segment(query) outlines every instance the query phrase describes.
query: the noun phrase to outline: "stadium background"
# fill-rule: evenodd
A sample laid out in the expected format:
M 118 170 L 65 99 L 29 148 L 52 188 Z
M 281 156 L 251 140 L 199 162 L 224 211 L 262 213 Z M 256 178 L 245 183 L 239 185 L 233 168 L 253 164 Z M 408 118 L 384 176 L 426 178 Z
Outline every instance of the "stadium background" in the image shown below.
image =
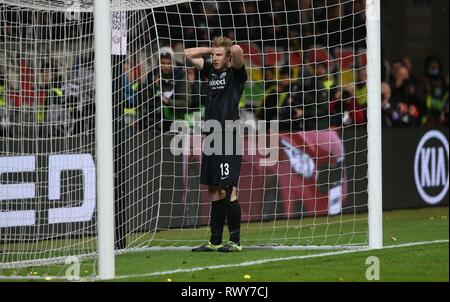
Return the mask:
M 448 191 L 438 203 L 429 204 L 420 196 L 414 176 L 415 158 L 420 140 L 431 130 L 437 130 L 448 139 L 448 97 L 446 115 L 438 114 L 434 124 L 423 123 L 421 118 L 415 123 L 383 127 L 383 174 L 384 242 L 386 246 L 424 240 L 440 240 L 448 237 Z M 448 91 L 448 1 L 407 0 L 395 2 L 384 0 L 382 4 L 382 21 L 383 79 L 389 83 L 394 63 L 411 67 L 408 72 L 418 78 L 425 73 L 424 63 L 428 56 L 435 54 L 442 62 L 440 74 L 444 89 Z M 62 132 L 60 138 L 52 137 L 52 144 L 46 144 L 46 140 L 41 140 L 37 143 L 6 142 L 7 134 L 1 129 L 0 151 L 7 153 L 38 153 L 36 166 L 39 170 L 34 176 L 26 175 L 25 180 L 33 181 L 39 179 L 39 227 L 21 227 L 14 230 L 0 227 L 0 235 L 7 234 L 12 240 L 17 233 L 19 240 L 28 239 L 22 234 L 44 234 L 56 229 L 48 229 L 45 209 L 83 198 L 83 189 L 81 173 L 72 171 L 62 174 L 62 195 L 59 201 L 50 203 L 46 198 L 48 185 L 46 176 L 48 157 L 44 154 L 50 150 L 63 153 L 68 147 L 71 151 L 90 152 L 94 155 L 94 135 L 86 135 L 83 140 L 69 140 Z M 160 163 L 156 161 L 160 154 L 156 152 L 153 159 L 144 156 L 153 152 L 153 146 L 147 139 L 145 131 L 127 140 L 129 145 L 136 148 L 119 162 L 117 168 L 128 167 L 119 177 L 121 185 L 116 188 L 124 199 L 140 201 L 129 208 L 131 213 L 142 212 L 126 223 L 153 230 L 152 220 L 144 220 L 156 214 L 140 210 L 151 205 L 146 202 L 158 202 L 154 195 L 149 201 L 143 198 L 144 194 L 157 190 L 147 177 L 135 177 L 143 166 L 159 171 Z M 448 242 L 443 248 L 426 246 L 415 248 L 402 248 L 398 254 L 385 249 L 377 253 L 387 264 L 382 276 L 388 280 L 448 280 Z M 304 263 L 301 268 L 309 273 L 299 276 L 298 267 L 287 262 L 288 268 L 279 263 L 269 268 L 268 272 L 261 273 L 264 267 L 248 269 L 253 279 L 258 281 L 295 280 L 364 280 L 362 269 L 364 261 L 364 256 L 351 255 L 345 256 L 339 255 L 324 262 L 320 257 L 316 264 Z M 197 259 L 185 253 L 157 253 L 150 254 L 139 254 L 121 255 L 116 258 L 119 275 L 145 275 L 154 270 L 167 271 L 178 269 L 184 265 L 204 267 L 217 264 L 218 259 L 213 256 Z M 184 178 L 171 179 L 170 174 L 182 175 L 185 161 L 180 157 L 175 159 L 175 164 L 163 166 L 166 177 L 162 180 L 166 200 L 179 200 L 185 187 Z M 176 279 L 169 274 L 170 279 L 192 281 L 196 275 L 199 280 L 215 281 L 224 280 L 242 280 L 246 269 L 238 268 L 234 271 L 190 273 L 185 276 L 175 275 Z M 360 180 L 358 184 L 350 183 L 348 187 L 353 192 L 362 192 L 361 197 L 353 200 L 365 202 L 366 182 L 365 155 L 364 151 L 355 163 L 359 168 L 346 172 L 354 179 Z M 266 252 L 249 251 L 234 258 L 223 258 L 224 263 L 268 258 Z M 64 274 L 64 268 L 30 268 L 24 275 Z M 170 208 L 161 208 L 161 216 L 180 216 L 187 205 L 181 202 Z M 363 138 L 344 146 L 345 150 L 366 150 Z M 67 224 L 56 230 L 65 233 L 70 232 L 77 237 L 78 224 Z M 437 139 L 426 143 L 427 150 L 438 150 L 444 146 Z M 356 130 L 353 136 L 365 138 L 365 128 L 352 123 Z M 166 273 L 143 279 L 147 281 L 168 281 Z M 442 182 L 438 187 L 432 185 L 425 189 L 430 195 L 443 190 Z M 189 213 L 193 215 L 184 219 L 185 226 L 190 218 L 194 222 L 199 209 L 194 206 Z M 88 116 L 85 130 L 92 130 L 92 116 Z M 28 77 L 29 69 L 18 62 L 17 66 Z M 19 182 L 24 180 L 17 175 L 3 181 Z M 33 130 L 25 134 L 31 139 L 39 137 Z M 163 217 L 161 223 L 178 225 L 180 220 L 164 221 Z M 88 263 L 84 272 L 88 276 L 92 271 L 92 264 Z M 427 208 L 413 211 L 388 211 L 395 209 L 406 209 Z M 447 160 L 444 164 L 448 184 L 448 151 Z M 273 277 L 274 269 L 287 272 Z M 356 270 L 355 276 L 346 272 L 351 268 Z M 136 185 L 143 189 L 139 191 L 129 190 Z M 439 165 L 436 159 L 425 164 Z M 291 255 L 273 252 L 270 256 Z M 91 230 L 83 223 L 83 233 Z M 12 101 L 25 99 L 16 97 L 13 92 Z M 167 147 L 170 137 L 165 136 L 164 141 Z M 32 207 L 34 199 L 24 205 Z M 173 157 L 168 156 L 165 163 L 172 161 Z M 440 176 L 431 174 L 435 182 Z M 148 175 L 154 175 L 153 170 L 147 170 Z M 305 223 L 312 222 L 305 217 Z M 387 270 L 394 270 L 392 276 Z
M 420 93 L 406 101 L 411 106 L 419 109 L 418 116 L 408 112 L 401 117 L 409 120 L 395 123 L 389 115 L 390 124 L 383 124 L 383 209 L 413 208 L 431 206 L 420 197 L 414 177 L 414 157 L 418 143 L 423 135 L 431 129 L 440 129 L 448 139 L 448 39 L 441 39 L 448 36 L 448 1 L 428 1 L 406 0 L 399 2 L 382 1 L 382 80 L 391 86 L 393 103 L 403 102 L 401 93 L 395 93 L 411 83 Z M 154 175 L 162 165 L 162 195 L 161 200 L 172 200 L 172 204 L 164 203 L 161 208 L 161 227 L 170 226 L 165 220 L 169 218 L 171 226 L 179 226 L 182 220 L 187 227 L 201 212 L 203 217 L 208 217 L 208 204 L 202 204 L 202 209 L 194 202 L 200 197 L 200 193 L 188 189 L 198 187 L 198 180 L 189 176 L 199 172 L 197 167 L 188 164 L 183 156 L 172 158 L 170 154 L 162 163 L 155 161 L 160 155 L 148 138 L 149 132 L 144 131 L 137 133 L 124 129 L 116 132 L 116 143 L 126 138 L 128 146 L 139 146 L 130 152 L 116 148 L 116 171 L 123 171 L 117 175 L 116 198 L 131 213 L 140 208 L 148 209 L 128 222 L 136 225 L 136 218 L 143 229 L 152 229 L 151 220 L 143 221 L 144 217 L 154 217 L 153 206 L 160 201 L 154 193 L 149 199 L 144 195 L 153 191 L 156 181 L 151 182 L 145 175 Z M 187 25 L 183 36 L 177 31 L 178 27 L 169 25 L 178 24 L 177 10 L 155 9 L 161 46 L 169 46 L 175 50 L 183 42 L 187 48 L 196 40 L 192 37 L 199 37 L 198 45 L 208 42 L 209 35 L 199 26 L 205 22 L 218 34 L 231 32 L 233 24 L 239 28 L 233 33 L 239 41 L 248 39 L 248 33 L 266 53 L 261 59 L 268 70 L 272 64 L 292 64 L 293 57 L 282 59 L 270 52 L 281 48 L 280 55 L 295 54 L 299 46 L 287 40 L 292 32 L 298 34 L 298 29 L 294 26 L 288 35 L 286 26 L 271 33 L 248 31 L 242 27 L 248 21 L 237 18 L 232 23 L 224 18 L 214 20 L 218 13 L 213 7 L 205 6 L 205 16 L 197 15 L 195 34 Z M 351 68 L 363 69 L 365 63 L 363 1 L 356 1 L 354 6 L 346 5 L 351 21 L 353 28 L 340 28 L 346 29 L 341 37 L 336 37 L 331 29 L 323 32 L 325 11 L 319 11 L 314 31 L 318 36 L 311 41 L 311 36 L 300 37 L 304 47 L 313 49 L 317 43 L 326 43 L 325 48 L 319 52 L 305 50 L 304 65 L 314 64 L 324 56 L 335 65 L 340 62 L 335 50 L 348 44 L 355 51 Z M 365 116 L 365 105 L 364 100 L 356 110 L 362 117 L 357 116 L 346 126 L 355 126 L 355 131 L 342 131 L 348 166 L 345 173 L 351 177 L 342 189 L 349 202 L 354 202 L 347 208 L 365 211 L 367 202 L 365 173 L 366 167 Z M 2 152 L 9 153 L 39 154 L 37 158 L 39 169 L 47 171 L 45 151 L 56 146 L 56 150 L 84 151 L 93 147 L 94 137 L 86 134 L 83 140 L 68 138 L 61 132 L 61 141 L 54 137 L 52 142 L 44 140 L 37 144 L 15 144 L 3 139 L 0 145 Z M 447 96 L 442 110 L 447 112 L 442 121 L 439 111 L 431 122 L 427 120 L 430 109 L 424 105 L 431 91 L 423 92 L 421 78 L 427 79 L 425 63 L 432 54 L 441 62 L 439 79 Z M 62 185 L 63 193 L 59 203 L 83 198 L 82 178 L 73 173 L 65 176 L 66 181 Z M 34 94 L 27 81 L 32 72 L 25 60 L 17 67 L 26 77 L 17 82 L 27 89 L 31 96 L 23 96 L 15 90 L 4 92 L 8 99 L 18 107 Z M 264 208 L 260 205 L 253 207 L 254 213 L 248 213 L 244 207 L 244 218 L 250 214 L 256 220 L 281 212 L 288 213 L 291 209 L 278 202 Z M 331 179 L 318 177 L 317 185 L 320 189 L 320 198 L 314 199 L 319 205 L 328 203 Z M 296 7 L 297 1 L 286 1 L 286 7 L 274 0 L 271 7 L 280 13 L 274 15 L 273 23 L 284 22 L 276 18 L 285 11 Z M 393 66 L 398 63 L 408 71 L 410 77 L 399 87 L 395 87 L 396 76 Z M 43 173 L 37 177 L 42 180 L 38 196 L 47 196 L 45 189 L 48 185 L 47 175 Z M 313 131 L 322 130 L 334 125 L 321 123 L 318 116 L 316 127 L 305 126 L 302 130 Z M 247 197 L 248 185 L 244 174 L 241 193 Z M 280 193 L 276 190 L 265 194 L 276 201 Z M 440 202 L 432 205 L 448 205 L 448 191 Z M 86 117 L 87 131 L 92 127 L 92 115 Z M 326 166 L 321 169 L 336 169 L 335 175 L 342 175 L 339 167 Z M 273 180 L 268 178 L 267 183 L 261 185 L 270 188 L 275 187 Z M 164 145 L 168 147 L 171 136 L 164 134 Z M 18 134 L 11 129 L 2 129 L 2 134 Z M 292 207 L 295 212 L 304 205 L 297 202 Z M 64 36 L 63 31 L 53 30 L 50 34 Z M 114 73 L 121 73 L 122 64 L 117 64 Z M 42 214 L 38 219 L 45 226 L 46 215 Z M 41 207 L 54 206 L 40 199 Z M 192 8 L 201 10 L 202 6 L 194 2 Z M 312 29 L 305 27 L 301 31 L 310 34 Z M 170 175 L 184 175 L 184 177 L 174 178 Z M 271 2 L 264 1 L 267 10 Z M 256 2 L 249 1 L 246 5 L 252 6 Z M 28 135 L 34 136 L 36 131 L 30 131 Z M 180 23 L 190 23 L 188 18 Z M 448 156 L 446 174 L 448 180 Z M 167 12 L 171 18 L 165 20 Z M 288 19 L 294 24 L 299 21 Z M 68 38 L 74 33 L 67 32 Z M 329 114 L 339 114 L 330 110 Z M 142 188 L 136 191 L 129 188 Z M 207 198 L 203 192 L 202 200 Z M 15 17 L 6 15 L 6 19 Z M 146 154 L 155 154 L 147 158 Z M 248 109 L 244 103 L 243 110 Z M 399 180 L 403 185 L 398 187 Z

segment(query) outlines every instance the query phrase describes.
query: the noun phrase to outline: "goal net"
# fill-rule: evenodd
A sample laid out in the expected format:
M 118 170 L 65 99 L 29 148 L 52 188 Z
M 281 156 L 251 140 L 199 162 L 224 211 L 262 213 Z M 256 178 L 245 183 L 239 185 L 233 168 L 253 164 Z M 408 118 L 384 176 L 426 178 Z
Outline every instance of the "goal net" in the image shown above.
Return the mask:
M 111 36 L 113 91 L 109 108 L 99 108 L 95 103 L 95 81 L 110 81 L 94 70 L 95 59 L 103 55 L 94 51 L 94 28 L 93 1 L 10 1 L 0 2 L 0 275 L 14 275 L 16 268 L 66 262 L 68 256 L 97 259 L 97 159 L 103 154 L 96 154 L 95 119 L 96 112 L 111 110 L 113 118 L 114 198 L 114 240 L 116 253 L 150 249 L 186 249 L 209 241 L 209 204 L 207 187 L 200 184 L 201 147 L 201 127 L 207 95 L 208 81 L 184 58 L 184 49 L 209 45 L 216 35 L 229 37 L 243 49 L 248 78 L 240 104 L 240 116 L 245 126 L 242 136 L 243 151 L 238 197 L 242 210 L 241 243 L 245 248 L 292 247 L 315 248 L 352 248 L 368 246 L 367 110 L 366 2 L 361 0 L 202 1 L 111 0 Z

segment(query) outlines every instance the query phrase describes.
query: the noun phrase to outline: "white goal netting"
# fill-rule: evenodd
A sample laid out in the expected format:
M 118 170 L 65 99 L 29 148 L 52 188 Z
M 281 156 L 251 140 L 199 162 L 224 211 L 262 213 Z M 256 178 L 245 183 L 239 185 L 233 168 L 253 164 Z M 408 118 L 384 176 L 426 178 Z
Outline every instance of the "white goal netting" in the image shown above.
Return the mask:
M 112 1 L 112 33 L 112 97 L 114 162 L 115 249 L 122 252 L 150 248 L 179 248 L 201 244 L 209 239 L 209 205 L 207 188 L 200 184 L 200 164 L 198 123 L 204 115 L 208 81 L 185 60 L 184 49 L 210 45 L 215 36 L 228 36 L 244 50 L 248 80 L 240 103 L 241 117 L 248 129 L 243 136 L 244 150 L 238 194 L 242 210 L 241 238 L 243 247 L 299 246 L 308 247 L 343 247 L 366 246 L 368 242 L 367 206 L 367 101 L 365 0 L 203 1 Z M 12 1 L 0 1 L 0 274 L 11 274 L 10 268 L 64 262 L 67 256 L 94 257 L 97 251 L 96 166 L 95 137 L 95 81 L 108 81 L 94 71 L 94 57 L 103 55 L 94 52 L 92 1 Z M 260 164 L 268 155 L 250 144 L 256 136 L 258 141 L 276 142 L 278 152 L 272 165 Z M 257 125 L 278 120 L 279 133 L 263 132 Z M 173 121 L 182 122 L 190 131 L 183 133 L 169 131 Z M 173 138 L 182 136 L 188 142 L 173 152 Z

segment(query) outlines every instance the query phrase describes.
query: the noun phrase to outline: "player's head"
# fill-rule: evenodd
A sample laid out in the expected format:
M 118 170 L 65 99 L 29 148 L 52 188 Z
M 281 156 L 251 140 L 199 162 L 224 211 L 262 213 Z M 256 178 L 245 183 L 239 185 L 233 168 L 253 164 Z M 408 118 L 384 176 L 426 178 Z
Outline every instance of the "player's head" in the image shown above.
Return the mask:
M 173 63 L 173 54 L 174 56 L 173 50 L 169 47 L 162 47 L 160 51 L 160 61 L 161 73 L 165 75 L 170 74 L 172 73 Z
M 229 65 L 231 61 L 231 54 L 230 52 L 233 45 L 233 43 L 229 38 L 223 37 L 216 37 L 213 41 L 212 45 L 213 49 L 212 58 L 214 69 L 218 70 L 222 70 L 226 69 Z
M 381 87 L 382 101 L 386 101 L 390 100 L 392 93 L 390 85 L 386 82 L 382 82 L 381 85 Z
M 441 66 L 442 66 L 441 62 L 439 58 L 433 55 L 430 56 L 425 59 L 425 72 L 428 76 L 437 77 L 441 75 L 441 70 L 442 70 Z
M 285 66 L 280 69 L 279 74 L 278 82 L 279 88 L 280 89 L 282 90 L 290 86 L 290 68 L 289 66 Z

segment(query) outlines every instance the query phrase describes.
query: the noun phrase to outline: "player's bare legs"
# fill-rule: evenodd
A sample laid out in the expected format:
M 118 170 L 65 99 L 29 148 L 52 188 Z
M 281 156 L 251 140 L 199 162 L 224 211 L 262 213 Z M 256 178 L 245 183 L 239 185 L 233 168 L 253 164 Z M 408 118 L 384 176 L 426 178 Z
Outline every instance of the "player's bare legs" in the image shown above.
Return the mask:
M 235 186 L 209 186 L 209 190 L 210 198 L 211 201 L 222 199 L 228 197 L 229 201 L 233 202 L 237 200 L 237 187 Z
M 226 193 L 225 190 L 221 189 L 221 187 L 216 185 L 212 186 L 211 184 L 209 187 L 208 185 L 209 200 L 212 202 L 218 201 L 225 198 L 226 197 Z
M 230 197 L 230 202 L 233 202 L 237 200 L 237 187 L 235 186 L 233 186 L 232 191 Z

